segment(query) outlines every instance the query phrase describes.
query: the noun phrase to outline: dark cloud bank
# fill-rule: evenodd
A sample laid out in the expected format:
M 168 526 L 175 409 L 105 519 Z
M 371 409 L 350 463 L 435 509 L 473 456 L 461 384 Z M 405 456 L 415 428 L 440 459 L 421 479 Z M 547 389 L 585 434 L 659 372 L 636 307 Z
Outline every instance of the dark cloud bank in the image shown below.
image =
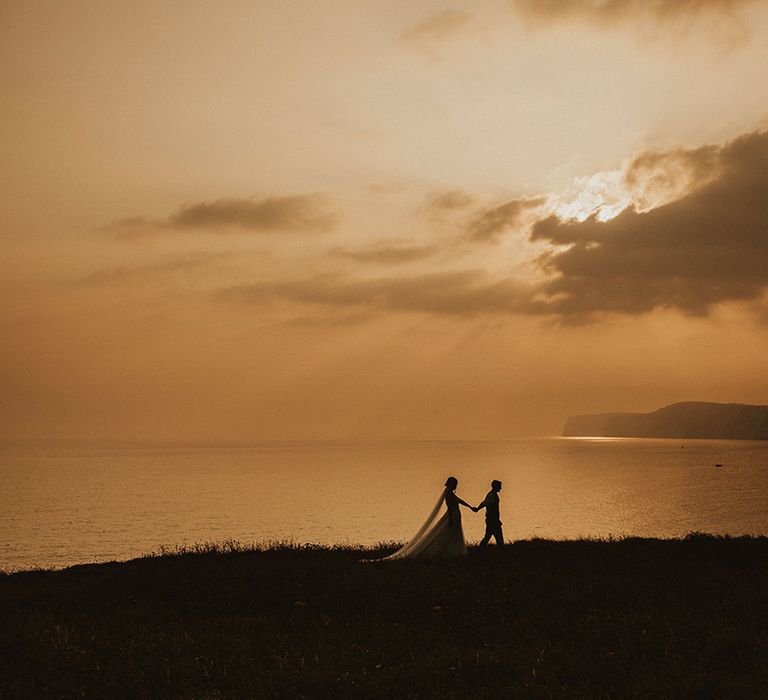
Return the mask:
M 461 315 L 496 314 L 527 314 L 557 317 L 568 323 L 585 323 L 604 313 L 638 315 L 659 308 L 671 308 L 690 315 L 705 315 L 719 302 L 758 300 L 768 287 L 768 132 L 753 132 L 723 145 L 640 155 L 626 169 L 627 184 L 643 191 L 674 190 L 680 179 L 688 193 L 653 209 L 630 207 L 613 219 L 602 223 L 594 216 L 582 222 L 565 221 L 551 215 L 532 224 L 530 240 L 550 243 L 550 250 L 535 260 L 545 278 L 540 283 L 523 283 L 512 278 L 499 279 L 482 270 L 463 270 L 360 279 L 334 275 L 274 284 L 245 285 L 222 292 L 225 297 L 253 303 L 275 298 L 324 305 Z M 467 235 L 479 245 L 489 245 L 524 212 L 539 206 L 544 200 L 515 200 L 487 210 L 468 225 Z M 392 258 L 415 259 L 428 251 L 420 250 L 379 250 L 348 255 L 380 262 Z
M 702 185 L 681 198 L 643 213 L 631 208 L 603 224 L 593 217 L 583 222 L 564 222 L 552 216 L 535 224 L 530 238 L 568 247 L 542 256 L 541 265 L 552 277 L 541 289 L 548 296 L 540 311 L 572 316 L 607 311 L 637 314 L 659 307 L 675 308 L 689 314 L 705 315 L 715 303 L 758 299 L 768 284 L 768 132 L 748 134 L 721 147 L 706 147 L 685 153 Z M 648 161 L 649 155 L 640 156 L 633 165 Z

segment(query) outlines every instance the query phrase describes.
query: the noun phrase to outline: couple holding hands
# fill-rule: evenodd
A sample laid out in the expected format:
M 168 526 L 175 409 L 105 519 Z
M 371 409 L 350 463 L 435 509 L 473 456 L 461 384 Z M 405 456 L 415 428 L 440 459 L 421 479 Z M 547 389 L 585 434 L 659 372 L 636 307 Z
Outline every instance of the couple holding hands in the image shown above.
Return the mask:
M 480 543 L 480 549 L 484 548 L 492 537 L 500 551 L 503 542 L 502 523 L 500 519 L 500 504 L 499 493 L 502 488 L 502 483 L 496 479 L 491 482 L 491 489 L 481 503 L 473 507 L 455 494 L 459 479 L 450 476 L 445 483 L 445 488 L 436 505 L 424 524 L 407 544 L 385 559 L 389 560 L 416 557 L 444 558 L 464 556 L 467 552 L 461 521 L 460 506 L 464 506 L 475 512 L 485 508 L 486 533 Z M 443 504 L 447 507 L 442 516 L 437 518 Z

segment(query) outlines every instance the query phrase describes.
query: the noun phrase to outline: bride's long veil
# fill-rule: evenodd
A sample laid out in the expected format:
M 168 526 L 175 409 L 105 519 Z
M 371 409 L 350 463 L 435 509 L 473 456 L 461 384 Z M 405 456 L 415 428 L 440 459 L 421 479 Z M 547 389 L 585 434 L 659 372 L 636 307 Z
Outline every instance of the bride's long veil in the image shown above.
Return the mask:
M 436 519 L 442 505 L 444 503 L 447 489 L 445 489 L 441 494 L 435 506 L 422 526 L 410 540 L 401 548 L 392 554 L 385 558 L 385 560 L 407 557 L 419 549 L 422 543 L 429 533 Z

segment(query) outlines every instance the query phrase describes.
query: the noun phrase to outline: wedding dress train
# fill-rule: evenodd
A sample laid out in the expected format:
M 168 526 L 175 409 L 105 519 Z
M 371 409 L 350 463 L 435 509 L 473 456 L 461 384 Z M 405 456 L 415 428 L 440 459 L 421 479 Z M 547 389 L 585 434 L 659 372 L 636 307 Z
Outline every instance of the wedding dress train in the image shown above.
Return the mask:
M 467 552 L 462 526 L 459 504 L 463 503 L 450 488 L 446 488 L 425 523 L 408 543 L 384 560 L 389 560 L 414 557 L 447 558 L 464 556 Z M 446 512 L 438 519 L 438 514 L 443 503 L 446 505 Z

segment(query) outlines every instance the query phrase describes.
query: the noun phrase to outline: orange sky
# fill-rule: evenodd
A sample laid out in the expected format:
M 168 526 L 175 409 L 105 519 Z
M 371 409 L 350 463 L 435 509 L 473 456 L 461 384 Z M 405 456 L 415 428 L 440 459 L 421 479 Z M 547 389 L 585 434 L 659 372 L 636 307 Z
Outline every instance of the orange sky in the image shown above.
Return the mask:
M 484 3 L 334 2 L 3 3 L 0 7 L 0 334 L 0 439 L 77 438 L 236 440 L 283 437 L 493 437 L 558 434 L 568 414 L 616 410 L 649 410 L 681 399 L 768 403 L 768 7 L 748 0 L 508 0 Z

